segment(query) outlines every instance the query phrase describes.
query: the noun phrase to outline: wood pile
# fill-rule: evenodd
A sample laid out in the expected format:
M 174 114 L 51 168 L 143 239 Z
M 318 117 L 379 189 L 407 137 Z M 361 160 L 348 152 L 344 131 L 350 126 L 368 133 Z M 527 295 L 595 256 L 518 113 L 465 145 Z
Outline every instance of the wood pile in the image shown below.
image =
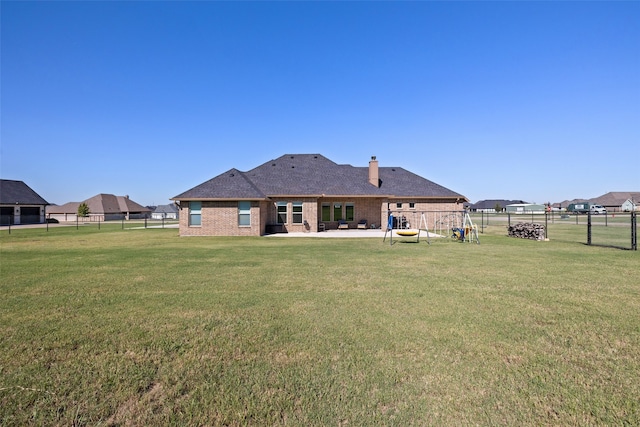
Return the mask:
M 544 225 L 536 223 L 520 223 L 515 225 L 508 227 L 508 236 L 513 237 L 536 240 L 545 240 L 545 229 Z

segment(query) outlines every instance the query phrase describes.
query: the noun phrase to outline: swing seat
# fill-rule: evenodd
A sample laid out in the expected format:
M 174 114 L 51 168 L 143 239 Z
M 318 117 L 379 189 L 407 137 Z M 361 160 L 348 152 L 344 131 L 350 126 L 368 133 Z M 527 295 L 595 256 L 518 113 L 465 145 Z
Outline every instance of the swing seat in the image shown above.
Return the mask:
M 397 235 L 409 237 L 411 236 L 415 236 L 418 234 L 418 230 L 395 230 Z

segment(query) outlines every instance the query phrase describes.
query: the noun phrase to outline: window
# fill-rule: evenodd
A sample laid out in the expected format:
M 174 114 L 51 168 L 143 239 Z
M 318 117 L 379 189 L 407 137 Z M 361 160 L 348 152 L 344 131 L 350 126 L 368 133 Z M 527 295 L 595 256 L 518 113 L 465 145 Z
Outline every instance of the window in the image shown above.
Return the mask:
M 277 202 L 277 223 L 280 224 L 286 224 L 287 222 L 287 202 Z
M 322 220 L 323 222 L 327 222 L 331 221 L 331 209 L 330 204 L 327 203 L 322 205 L 322 212 L 321 210 L 322 216 Z
M 342 204 L 340 203 L 334 203 L 333 208 L 333 220 L 336 221 L 342 219 Z
M 301 202 L 293 202 L 292 205 L 292 222 L 295 224 L 302 224 L 303 222 L 303 203 Z
M 355 218 L 354 211 L 354 203 L 346 203 L 345 206 L 345 220 L 348 221 L 354 221 L 354 216 Z
M 396 204 L 396 208 L 398 209 L 402 209 L 402 204 L 403 203 L 399 202 L 397 203 Z
M 190 201 L 189 204 L 189 226 L 201 226 L 201 202 L 197 201 Z
M 239 201 L 238 204 L 238 226 L 251 226 L 251 201 Z

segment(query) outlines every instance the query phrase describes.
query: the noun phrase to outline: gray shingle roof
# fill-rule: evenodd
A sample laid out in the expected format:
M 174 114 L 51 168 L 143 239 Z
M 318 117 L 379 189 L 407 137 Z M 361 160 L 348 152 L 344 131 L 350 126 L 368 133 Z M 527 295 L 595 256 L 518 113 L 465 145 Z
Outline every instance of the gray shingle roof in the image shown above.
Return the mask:
M 27 205 L 49 205 L 49 203 L 22 181 L 2 179 L 0 181 L 0 204 L 9 204 L 16 205 L 14 204 Z
M 491 199 L 489 200 L 482 200 L 468 206 L 471 209 L 478 209 L 476 210 L 485 209 L 494 209 L 497 203 L 504 209 L 507 205 L 514 204 L 527 204 L 527 202 L 520 200 Z
M 165 205 L 159 205 L 155 208 L 153 212 L 156 213 L 177 213 L 178 211 L 178 207 L 174 204 L 167 204 Z
M 224 199 L 263 199 L 275 196 L 339 196 L 382 197 L 459 198 L 466 200 L 462 195 L 399 167 L 379 167 L 380 188 L 368 183 L 369 167 L 354 167 L 350 165 L 340 165 L 319 154 L 287 154 L 263 164 L 246 172 L 241 172 L 236 169 L 232 169 L 174 197 L 173 200 Z

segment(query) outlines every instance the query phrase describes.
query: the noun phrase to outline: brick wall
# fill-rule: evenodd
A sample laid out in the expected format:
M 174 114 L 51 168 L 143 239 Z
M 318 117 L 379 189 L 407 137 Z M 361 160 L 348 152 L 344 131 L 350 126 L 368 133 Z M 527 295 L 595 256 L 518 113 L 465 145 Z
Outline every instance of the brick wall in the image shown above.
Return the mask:
M 259 236 L 264 234 L 268 225 L 276 223 L 276 202 L 287 201 L 287 223 L 283 225 L 287 232 L 317 232 L 321 216 L 322 203 L 328 203 L 333 211 L 333 203 L 339 202 L 343 204 L 343 213 L 346 203 L 354 203 L 354 221 L 349 222 L 349 228 L 357 228 L 357 224 L 360 219 L 366 219 L 369 227 L 386 228 L 389 208 L 395 215 L 404 214 L 412 227 L 419 227 L 421 214 L 424 211 L 430 229 L 434 229 L 439 219 L 438 212 L 457 211 L 462 210 L 462 205 L 445 199 L 441 200 L 433 199 L 428 200 L 368 198 L 298 198 L 294 199 L 275 199 L 271 201 L 251 201 L 251 227 L 238 225 L 238 201 L 202 202 L 201 225 L 189 227 L 189 202 L 184 202 L 179 218 L 181 236 Z M 303 205 L 303 218 L 308 224 L 293 224 L 292 201 L 301 201 Z M 327 229 L 336 229 L 338 225 L 337 221 L 325 222 Z M 404 205 L 401 210 L 395 206 L 399 201 Z M 409 202 L 415 203 L 414 208 L 409 208 Z
M 287 202 L 287 221 L 284 225 L 284 229 L 288 232 L 317 232 L 318 228 L 318 210 L 317 203 L 315 198 L 302 198 L 288 199 L 280 198 L 266 203 L 267 206 L 266 211 L 262 211 L 267 219 L 267 224 L 277 224 L 277 202 Z M 302 202 L 302 215 L 303 223 L 301 224 L 293 224 L 293 202 Z M 304 224 L 305 220 L 308 224 Z
M 180 214 L 180 236 L 257 236 L 261 235 L 261 225 L 260 202 L 255 201 L 251 203 L 251 226 L 238 226 L 238 202 L 234 201 L 212 202 L 203 201 L 201 212 L 201 226 L 189 226 L 189 211 L 187 202 L 183 203 L 183 208 Z

